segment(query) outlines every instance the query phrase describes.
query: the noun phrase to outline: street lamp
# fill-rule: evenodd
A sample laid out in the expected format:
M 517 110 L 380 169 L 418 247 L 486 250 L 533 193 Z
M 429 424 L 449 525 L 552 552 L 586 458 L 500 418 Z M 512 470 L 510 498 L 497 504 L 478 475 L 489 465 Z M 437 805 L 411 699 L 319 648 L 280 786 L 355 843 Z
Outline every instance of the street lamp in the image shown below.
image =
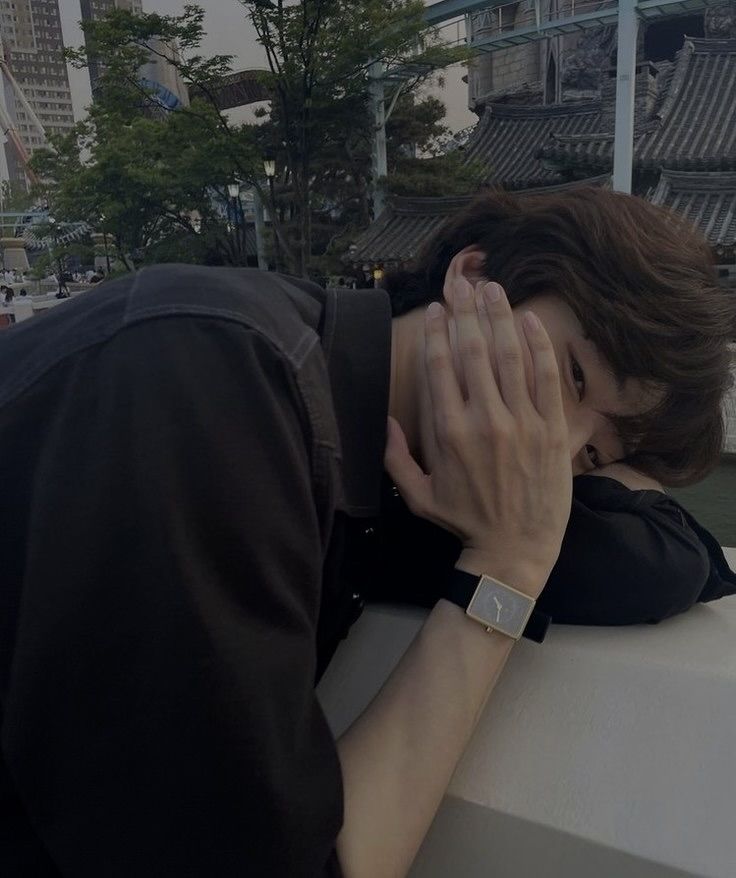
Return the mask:
M 61 255 L 58 251 L 58 240 L 59 230 L 57 227 L 57 220 L 49 215 L 47 220 L 51 228 L 51 234 L 54 248 L 57 252 L 53 252 L 50 243 L 48 246 L 50 261 L 52 269 L 55 268 L 58 273 L 58 289 L 57 298 L 68 297 L 69 295 L 64 278 L 64 264 Z M 64 290 L 66 290 L 66 295 L 64 296 Z
M 274 257 L 275 267 L 278 272 L 280 262 L 280 250 L 278 236 L 276 232 L 276 207 L 274 185 L 274 179 L 276 171 L 276 163 L 274 158 L 270 156 L 264 156 L 263 161 L 264 171 L 269 183 L 270 199 L 271 205 L 270 210 L 272 231 L 274 242 Z
M 106 218 L 104 214 L 100 214 L 100 220 L 103 225 L 102 228 L 102 232 L 104 249 L 106 261 L 107 272 L 108 278 L 111 272 L 111 268 L 109 252 L 107 240 L 107 235 L 105 230 L 104 225 Z
M 239 201 L 241 185 L 239 181 L 231 182 L 227 187 L 229 196 L 232 202 L 233 218 L 233 227 L 235 231 L 235 239 L 241 256 L 243 249 L 241 235 L 241 227 L 239 206 Z
M 227 184 L 227 192 L 232 203 L 233 212 L 232 227 L 235 231 L 235 242 L 238 248 L 238 258 L 241 258 L 244 250 L 242 234 L 244 237 L 245 231 L 241 228 L 240 217 L 240 180 L 235 181 Z M 245 259 L 247 266 L 248 260 L 247 253 Z M 228 231 L 230 231 L 230 224 L 228 224 Z
M 50 226 L 51 236 L 53 240 L 53 248 L 56 248 L 57 244 L 57 240 L 56 219 L 48 215 L 47 220 Z M 48 250 L 51 269 L 54 270 L 55 266 L 55 260 L 54 251 L 52 248 L 52 244 L 48 243 Z

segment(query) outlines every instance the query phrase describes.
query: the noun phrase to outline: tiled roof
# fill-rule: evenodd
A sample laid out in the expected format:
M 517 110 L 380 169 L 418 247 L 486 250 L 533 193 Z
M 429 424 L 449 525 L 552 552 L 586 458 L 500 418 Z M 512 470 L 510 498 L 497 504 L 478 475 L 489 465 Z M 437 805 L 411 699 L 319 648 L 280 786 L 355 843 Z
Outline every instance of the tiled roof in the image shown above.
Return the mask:
M 472 202 L 477 196 L 434 198 L 390 198 L 388 205 L 377 221 L 372 224 L 357 240 L 349 258 L 352 262 L 377 263 L 403 262 L 412 258 L 426 241 L 435 233 L 448 218 Z M 594 179 L 545 187 L 544 192 L 557 191 L 584 185 L 610 186 L 610 175 L 604 175 Z M 539 189 L 530 190 L 528 194 L 539 194 Z M 522 190 L 517 194 L 526 194 L 526 190 Z
M 680 52 L 669 86 L 667 96 L 658 114 L 660 124 L 642 140 L 635 159 L 644 166 L 686 170 L 715 170 L 736 169 L 736 40 L 692 40 L 687 41 Z
M 590 134 L 600 128 L 601 102 L 597 100 L 583 102 L 541 106 L 511 106 L 493 103 L 487 107 L 466 148 L 468 159 L 482 161 L 490 167 L 488 183 L 502 184 L 506 189 L 519 189 L 550 185 L 562 180 L 559 171 L 542 163 L 539 157 L 539 148 L 554 131 L 566 135 Z
M 662 78 L 661 97 L 648 120 L 641 119 L 635 132 L 634 163 L 636 168 L 654 170 L 663 167 L 680 170 L 736 170 L 736 40 L 693 39 L 687 38 L 673 66 L 659 73 Z M 580 135 L 556 129 L 540 153 L 551 168 L 574 167 L 587 173 L 598 173 L 610 169 L 613 159 L 613 132 L 604 130 Z
M 635 168 L 656 171 L 667 168 L 650 199 L 690 216 L 717 250 L 734 249 L 734 212 L 736 169 L 736 40 L 687 39 L 674 61 L 648 65 L 638 79 L 634 155 Z M 604 80 L 603 99 L 536 107 L 489 104 L 465 148 L 468 160 L 482 161 L 489 169 L 486 183 L 514 190 L 549 188 L 561 181 L 565 172 L 605 181 L 612 167 L 615 80 Z M 369 262 L 405 261 L 415 254 L 423 242 L 455 211 L 471 200 L 467 199 L 393 199 L 383 215 L 359 238 L 353 260 Z M 651 74 L 657 73 L 654 94 Z
M 648 198 L 652 203 L 667 207 L 690 219 L 718 252 L 732 251 L 736 243 L 736 173 L 710 172 L 680 172 L 663 169 L 658 184 Z
M 440 198 L 391 198 L 382 214 L 355 242 L 355 248 L 350 258 L 356 261 L 375 263 L 395 261 L 399 262 L 409 260 L 423 243 L 453 214 L 471 202 L 475 196 Z

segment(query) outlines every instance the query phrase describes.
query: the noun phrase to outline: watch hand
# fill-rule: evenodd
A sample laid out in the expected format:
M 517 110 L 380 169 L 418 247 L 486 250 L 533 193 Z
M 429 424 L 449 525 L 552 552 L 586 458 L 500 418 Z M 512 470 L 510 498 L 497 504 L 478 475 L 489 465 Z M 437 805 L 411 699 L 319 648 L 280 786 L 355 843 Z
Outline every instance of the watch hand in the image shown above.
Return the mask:
M 502 608 L 502 604 L 494 594 L 493 599 L 497 607 L 497 613 L 496 622 L 500 621 L 500 616 Z

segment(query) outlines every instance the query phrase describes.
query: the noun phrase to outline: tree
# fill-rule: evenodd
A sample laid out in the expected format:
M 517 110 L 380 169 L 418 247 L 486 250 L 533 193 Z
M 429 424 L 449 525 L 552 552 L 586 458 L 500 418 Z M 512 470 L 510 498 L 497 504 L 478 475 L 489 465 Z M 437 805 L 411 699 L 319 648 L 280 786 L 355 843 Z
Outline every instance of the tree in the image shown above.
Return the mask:
M 312 264 L 322 275 L 339 274 L 345 270 L 342 259 L 349 245 L 372 221 L 370 194 L 372 129 L 369 116 L 349 119 L 336 108 L 335 135 L 319 151 L 312 182 Z M 462 151 L 446 153 L 448 142 L 454 142 L 445 123 L 444 103 L 435 96 L 423 96 L 413 91 L 400 96 L 386 125 L 387 139 L 388 173 L 383 185 L 389 195 L 434 196 L 463 195 L 476 191 L 488 171 L 484 165 L 466 160 Z M 346 132 L 342 138 L 336 136 L 339 130 Z
M 369 69 L 377 61 L 402 74 L 400 88 L 405 96 L 413 92 L 440 69 L 467 57 L 467 51 L 443 47 L 435 33 L 425 28 L 423 0 L 300 0 L 291 4 L 282 0 L 239 0 L 248 13 L 266 53 L 270 71 L 265 78 L 273 96 L 269 126 L 259 131 L 263 143 L 275 153 L 282 171 L 280 182 L 281 199 L 294 214 L 294 243 L 276 226 L 295 273 L 306 275 L 311 254 L 313 213 L 334 201 L 326 186 L 357 185 L 362 194 L 364 211 L 367 186 L 366 150 L 372 137 L 369 98 Z
M 199 242 L 193 218 L 198 217 L 207 233 L 207 252 L 213 260 L 243 263 L 246 257 L 242 248 L 233 247 L 233 237 L 228 230 L 223 208 L 228 206 L 227 185 L 235 179 L 254 180 L 260 160 L 250 126 L 233 126 L 217 108 L 213 89 L 230 70 L 227 55 L 206 59 L 197 53 L 203 34 L 203 10 L 188 4 L 180 16 L 137 15 L 125 10 L 114 10 L 104 19 L 84 23 L 85 47 L 67 53 L 77 68 L 99 63 L 101 74 L 88 118 L 66 137 L 53 139 L 53 149 L 37 151 L 32 164 L 44 181 L 41 190 L 56 217 L 85 222 L 111 236 L 118 259 L 130 269 L 159 253 L 175 254 L 175 243 L 185 243 L 187 253 Z M 140 70 L 152 51 L 162 53 L 161 46 L 177 46 L 182 56 L 172 56 L 187 86 L 196 87 L 200 96 L 188 106 L 166 111 L 154 90 L 141 81 Z

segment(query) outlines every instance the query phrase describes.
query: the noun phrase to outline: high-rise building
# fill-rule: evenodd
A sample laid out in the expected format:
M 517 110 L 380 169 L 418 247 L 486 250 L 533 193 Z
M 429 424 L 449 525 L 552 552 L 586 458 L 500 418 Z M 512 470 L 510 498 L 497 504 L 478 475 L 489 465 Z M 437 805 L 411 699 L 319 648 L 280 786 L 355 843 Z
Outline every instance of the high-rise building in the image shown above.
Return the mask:
M 48 133 L 65 133 L 74 126 L 73 107 L 66 63 L 63 54 L 64 49 L 58 0 L 0 0 L 0 36 L 8 63 L 30 106 Z M 43 143 L 43 138 L 32 122 L 22 105 L 9 89 L 4 88 L 4 97 L 9 116 L 16 122 L 17 131 L 28 151 L 32 152 Z M 7 170 L 10 180 L 26 181 L 23 166 L 12 147 L 6 143 Z
M 141 80 L 146 87 L 150 88 L 155 92 L 162 107 L 166 109 L 174 109 L 189 102 L 187 90 L 175 66 L 169 62 L 176 59 L 178 55 L 176 46 L 166 44 L 159 40 L 153 40 L 150 45 L 152 50 L 150 58 L 141 71 Z M 94 20 L 103 17 L 114 9 L 122 9 L 137 13 L 143 12 L 142 0 L 81 0 L 82 20 Z M 89 69 L 92 92 L 94 97 L 97 82 L 102 72 L 100 62 L 90 59 Z
M 96 20 L 102 18 L 114 9 L 122 9 L 137 13 L 142 13 L 142 0 L 80 0 L 82 21 Z M 95 91 L 97 82 L 101 73 L 101 68 L 98 61 L 90 58 L 89 72 L 93 96 Z

